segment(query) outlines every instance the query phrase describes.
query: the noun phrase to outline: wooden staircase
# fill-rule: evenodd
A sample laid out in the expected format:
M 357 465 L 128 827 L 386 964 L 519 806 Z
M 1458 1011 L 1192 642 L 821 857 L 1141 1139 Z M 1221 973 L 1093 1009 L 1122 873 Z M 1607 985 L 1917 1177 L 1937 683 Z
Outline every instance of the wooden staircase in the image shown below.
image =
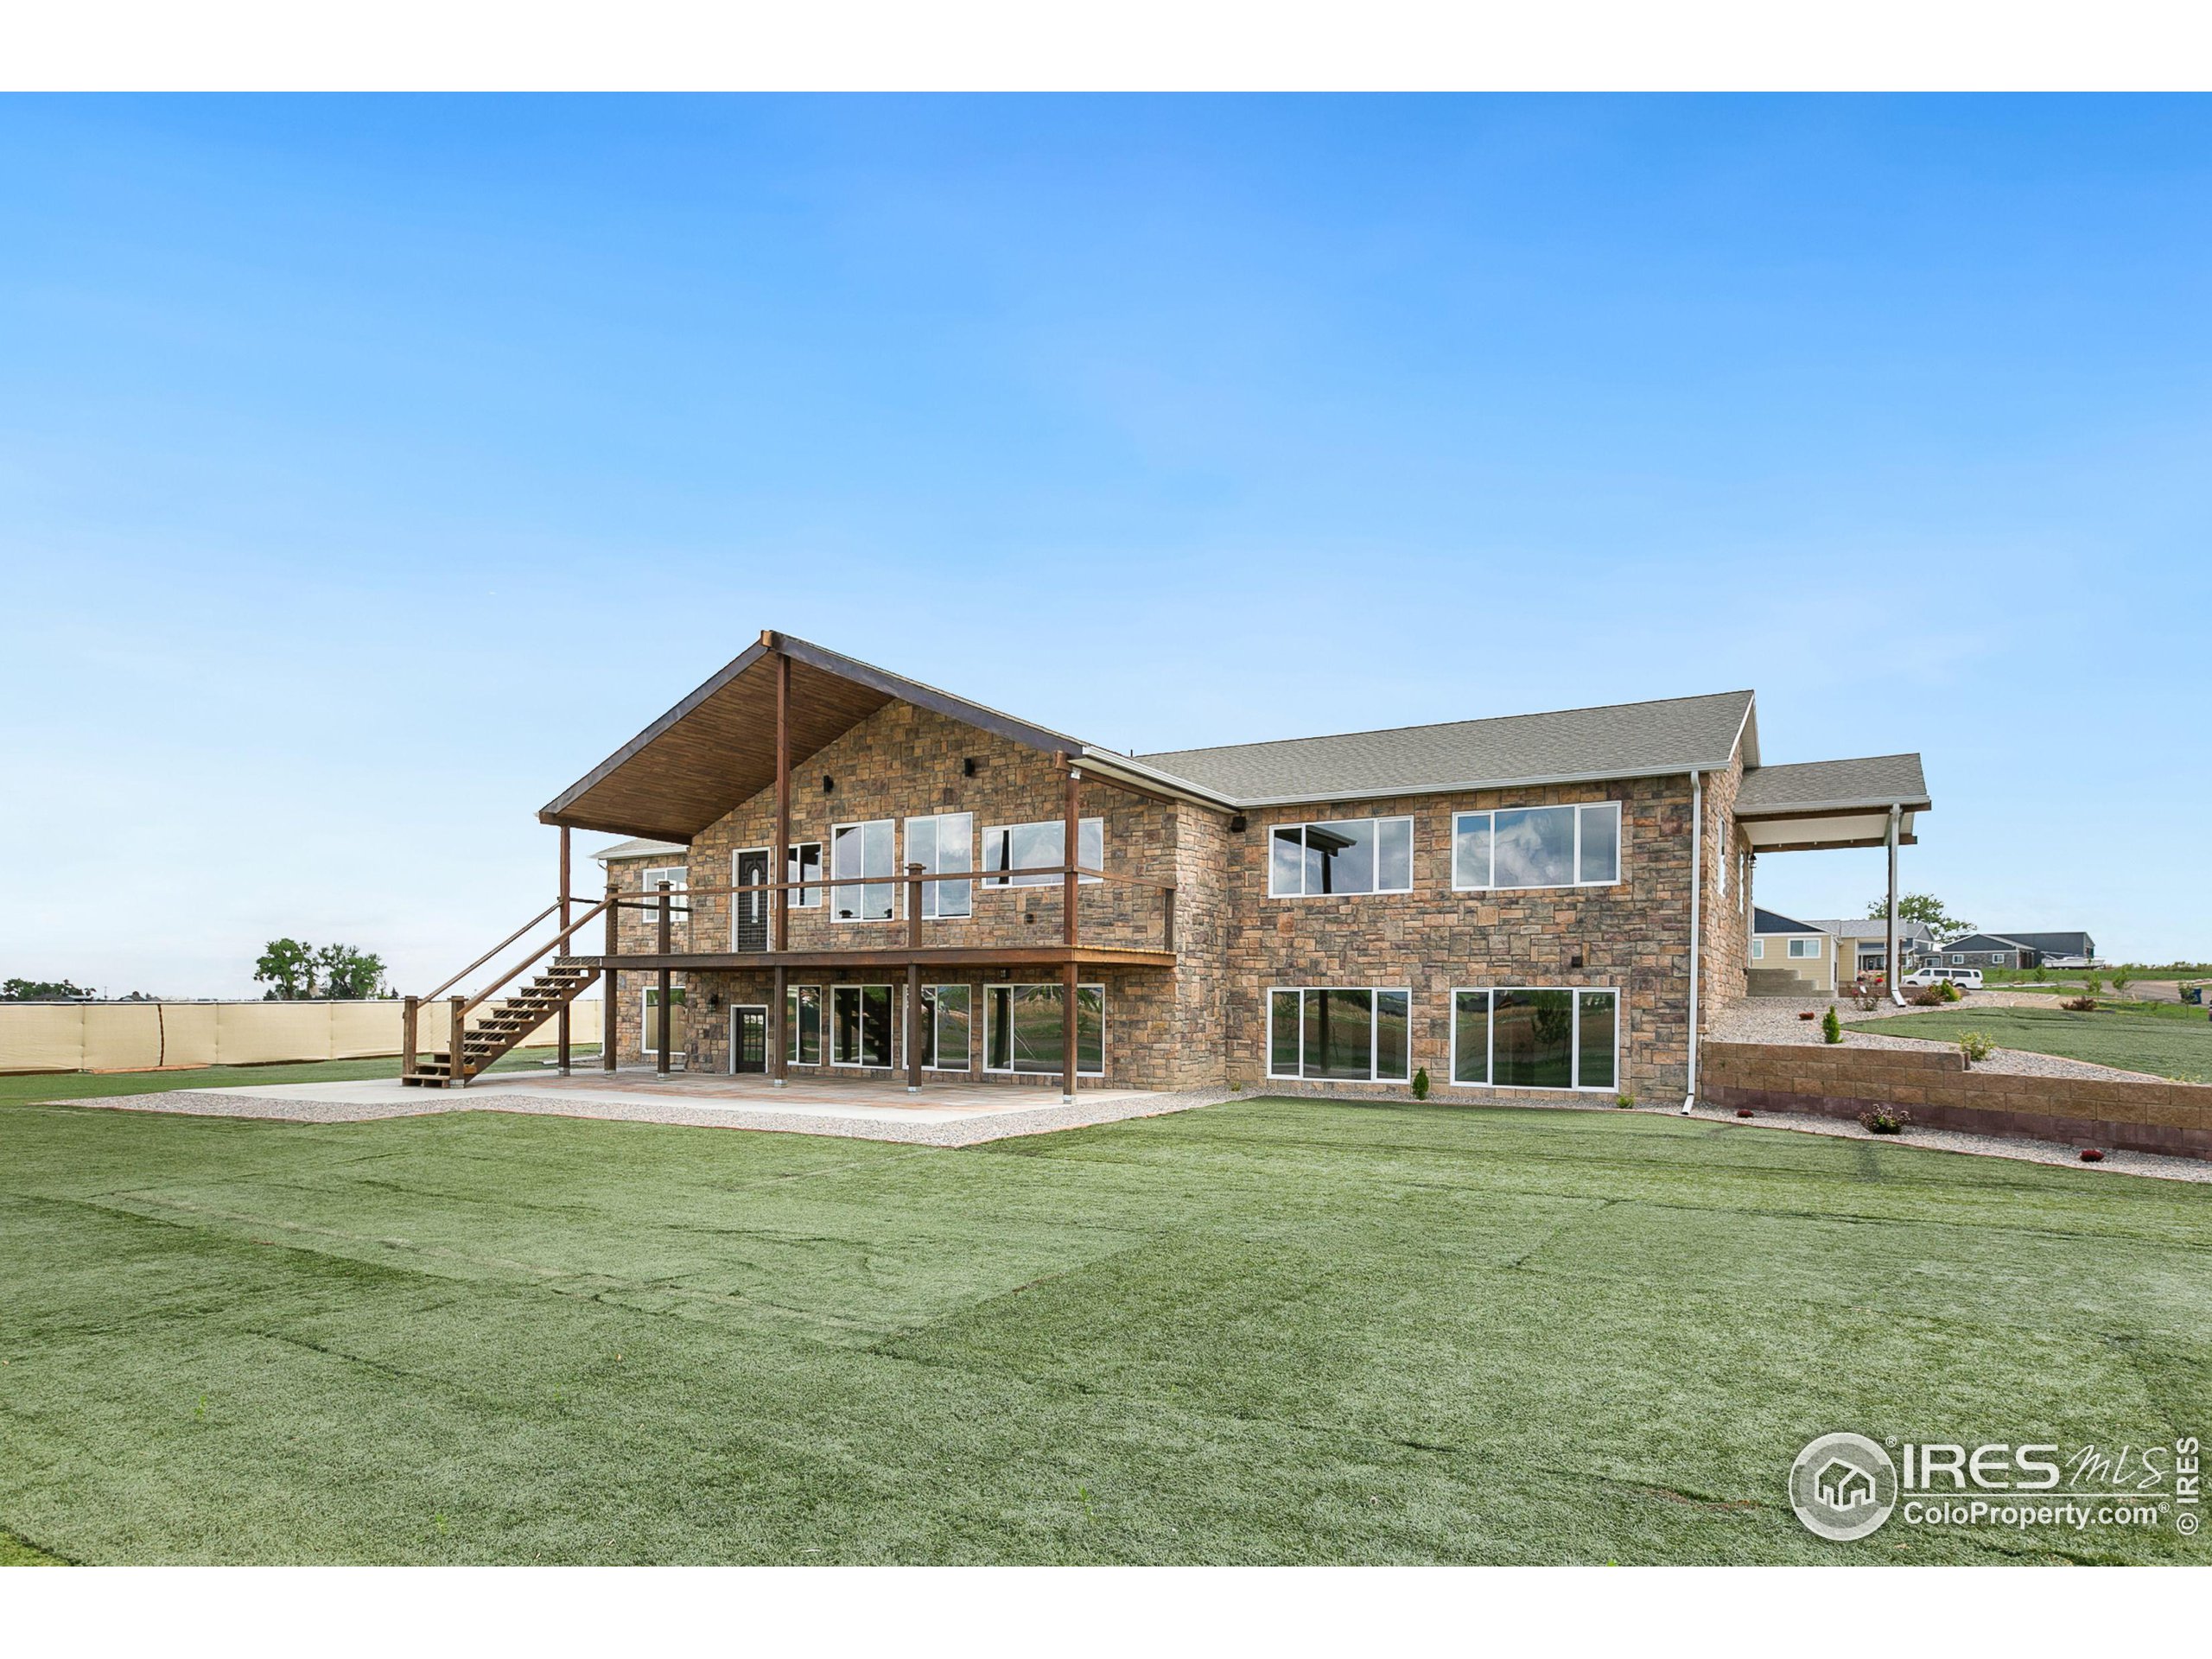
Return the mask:
M 459 1075 L 455 1075 L 449 1033 L 442 1050 L 410 1057 L 412 1063 L 400 1078 L 404 1085 L 442 1088 L 465 1083 L 483 1072 L 573 1000 L 599 976 L 599 969 L 568 957 L 559 957 L 512 995 L 493 1003 L 488 1018 L 467 1028 L 463 1036 Z

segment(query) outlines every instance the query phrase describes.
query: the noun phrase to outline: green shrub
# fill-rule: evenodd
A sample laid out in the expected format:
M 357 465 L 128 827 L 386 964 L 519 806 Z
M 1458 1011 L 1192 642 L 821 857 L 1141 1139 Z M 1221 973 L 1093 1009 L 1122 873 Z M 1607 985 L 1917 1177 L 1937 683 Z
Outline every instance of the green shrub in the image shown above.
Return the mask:
M 2088 996 L 2093 997 L 2103 990 L 2104 985 L 2102 979 L 2094 975 L 2087 975 L 2082 982 L 2083 992 Z
M 1978 1031 L 1969 1031 L 1961 1034 L 1957 1044 L 1966 1065 L 1969 1067 L 1986 1060 L 1993 1051 L 1994 1046 L 1986 1035 Z
M 1836 1008 L 1831 1004 L 1821 1022 L 1821 1031 L 1824 1042 L 1833 1045 L 1841 1043 L 1844 1039 L 1841 1024 Z
M 1412 1079 L 1412 1092 L 1416 1101 L 1425 1101 L 1429 1096 L 1431 1086 L 1430 1076 L 1425 1066 L 1416 1070 Z
M 1632 1109 L 1636 1104 L 1636 1097 L 1631 1091 L 1624 1090 L 1616 1095 L 1616 1103 L 1618 1108 L 1624 1109 Z
M 2124 965 L 2112 974 L 2112 986 L 2115 994 L 2124 998 L 2133 976 Z
M 1939 982 L 1936 988 L 1942 1000 L 1947 1002 L 1955 1002 L 1961 999 L 1962 994 L 1955 983 L 1947 980 Z
M 1879 1135 L 1894 1135 L 1902 1134 L 1911 1123 L 1910 1113 L 1898 1108 L 1878 1108 L 1861 1114 L 1859 1121 L 1870 1133 Z

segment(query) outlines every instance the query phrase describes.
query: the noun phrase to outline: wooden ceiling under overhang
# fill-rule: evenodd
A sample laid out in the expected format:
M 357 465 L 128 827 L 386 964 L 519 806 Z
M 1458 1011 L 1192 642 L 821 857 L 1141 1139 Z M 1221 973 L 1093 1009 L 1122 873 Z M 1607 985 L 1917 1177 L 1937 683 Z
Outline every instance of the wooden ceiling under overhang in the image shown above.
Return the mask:
M 541 823 L 684 843 L 776 780 L 776 678 L 779 654 L 790 658 L 790 753 L 794 768 L 894 700 L 906 701 L 1046 752 L 1080 752 L 1078 741 L 791 637 L 765 632 L 759 641 L 539 812 Z

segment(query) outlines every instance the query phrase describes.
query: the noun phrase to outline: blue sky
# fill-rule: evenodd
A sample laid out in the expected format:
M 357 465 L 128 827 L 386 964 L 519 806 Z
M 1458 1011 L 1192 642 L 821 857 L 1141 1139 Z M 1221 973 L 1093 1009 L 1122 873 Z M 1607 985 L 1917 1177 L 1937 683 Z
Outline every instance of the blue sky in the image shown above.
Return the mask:
M 2212 957 L 2205 623 L 2212 608 L 2212 103 L 2201 99 L 0 99 L 0 971 L 182 995 L 250 993 L 250 960 L 277 932 L 379 949 L 412 987 L 442 978 L 541 902 L 554 852 L 535 809 L 771 626 L 1120 747 L 1166 748 L 1754 686 L 1768 760 L 1921 749 L 1936 801 L 1905 876 L 1984 925 L 2089 928 L 2108 955 Z M 1770 857 L 1760 897 L 1796 913 L 1856 912 L 1881 884 L 1878 853 Z

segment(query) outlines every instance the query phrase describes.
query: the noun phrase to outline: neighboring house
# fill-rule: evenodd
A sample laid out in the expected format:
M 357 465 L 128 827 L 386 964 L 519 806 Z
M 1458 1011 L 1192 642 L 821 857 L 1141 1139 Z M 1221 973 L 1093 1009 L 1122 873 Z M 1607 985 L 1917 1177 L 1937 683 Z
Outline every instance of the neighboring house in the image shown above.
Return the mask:
M 1809 923 L 1837 938 L 1839 982 L 1886 974 L 1888 925 L 1885 918 L 1821 918 Z M 1937 946 L 1933 932 L 1924 923 L 1900 920 L 1897 925 L 1897 938 L 1902 971 L 1908 972 L 1935 956 Z
M 1753 934 L 1751 941 L 1750 963 L 1755 975 L 1764 973 L 1765 984 L 1779 992 L 1788 984 L 1776 975 L 1793 976 L 1799 984 L 1790 988 L 1794 994 L 1815 996 L 1833 995 L 1837 983 L 1837 938 L 1819 925 L 1799 921 L 1755 906 Z
M 2096 954 L 2093 939 L 2085 931 L 2021 932 L 1990 931 L 1974 933 L 1947 943 L 1941 947 L 1942 959 L 1948 965 L 1981 968 L 2032 969 L 2049 960 L 2063 958 L 2094 963 Z
M 1696 1035 L 1745 984 L 1755 857 L 1802 849 L 1910 843 L 1929 801 L 1917 755 L 1764 766 L 1751 691 L 1137 756 L 1096 747 L 788 636 L 767 634 L 540 812 L 543 823 L 639 838 L 607 855 L 617 891 L 639 893 L 686 849 L 685 937 L 662 954 L 626 909 L 612 953 L 580 932 L 563 971 L 613 974 L 617 1052 L 626 1061 L 644 1048 L 647 985 L 684 990 L 683 1054 L 692 1070 L 811 1077 L 1020 1082 L 1403 1095 L 1422 1069 L 1440 1096 L 1475 1100 L 1531 1090 L 1679 1096 L 1690 1084 Z M 1320 715 L 1352 725 L 1364 709 L 1338 704 Z

